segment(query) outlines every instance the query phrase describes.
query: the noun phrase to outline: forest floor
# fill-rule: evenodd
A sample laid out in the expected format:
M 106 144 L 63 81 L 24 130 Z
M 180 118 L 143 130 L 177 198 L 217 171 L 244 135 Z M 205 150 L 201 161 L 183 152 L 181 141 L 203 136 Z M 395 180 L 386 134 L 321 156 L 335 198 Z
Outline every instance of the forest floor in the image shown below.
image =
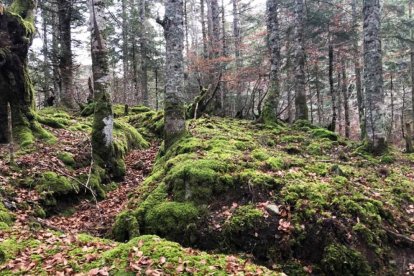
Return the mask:
M 72 188 L 55 197 L 59 204 L 48 207 L 44 194 L 39 188 L 48 179 L 43 177 L 52 172 L 70 182 L 74 187 L 81 177 L 90 174 L 90 165 L 91 148 L 89 134 L 90 121 L 72 117 L 69 123 L 75 128 L 56 128 L 43 126 L 57 138 L 54 142 L 38 141 L 31 149 L 17 151 L 14 166 L 9 163 L 9 145 L 0 145 L 0 275 L 114 275 L 118 273 L 129 275 L 168 275 L 185 273 L 203 275 L 219 273 L 232 274 L 244 273 L 252 275 L 276 275 L 280 273 L 252 264 L 248 261 L 232 256 L 209 254 L 189 248 L 183 248 L 178 244 L 164 240 L 156 236 L 144 235 L 125 243 L 119 243 L 104 237 L 111 237 L 111 228 L 117 215 L 125 209 L 130 195 L 145 179 L 151 172 L 159 148 L 158 141 L 142 149 L 131 149 L 125 157 L 126 175 L 122 182 L 108 184 L 106 198 L 97 201 L 89 194 L 86 187 Z M 49 191 L 63 192 L 50 184 Z
M 302 121 L 292 126 L 266 126 L 249 121 L 210 117 L 188 121 L 189 133 L 168 150 L 160 150 L 159 141 L 163 121 L 162 114 L 143 107 L 132 107 L 130 115 L 124 117 L 122 108 L 118 106 L 114 132 L 117 145 L 125 155 L 126 177 L 122 182 L 105 184 L 99 199 L 91 196 L 88 177 L 91 165 L 90 133 L 92 118 L 76 116 L 57 110 L 45 110 L 38 113 L 45 129 L 52 133 L 56 139 L 49 141 L 38 140 L 31 148 L 16 151 L 15 165 L 10 165 L 7 145 L 0 146 L 0 275 L 151 275 L 283 275 L 280 270 L 292 275 L 409 275 L 414 272 L 414 176 L 412 172 L 414 154 L 404 154 L 394 147 L 383 156 L 371 156 L 359 144 Z

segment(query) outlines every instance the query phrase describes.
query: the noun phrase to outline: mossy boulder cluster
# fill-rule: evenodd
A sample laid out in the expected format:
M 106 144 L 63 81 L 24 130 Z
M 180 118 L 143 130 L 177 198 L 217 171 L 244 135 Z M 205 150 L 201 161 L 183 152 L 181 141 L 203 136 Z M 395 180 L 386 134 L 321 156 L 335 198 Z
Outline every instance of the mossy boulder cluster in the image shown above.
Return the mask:
M 119 215 L 113 229 L 114 238 L 124 241 L 143 234 L 156 234 L 185 245 L 224 252 L 242 252 L 253 254 L 257 261 L 269 265 L 282 264 L 285 272 L 296 275 L 305 274 L 303 266 L 311 266 L 314 273 L 329 275 L 366 275 L 382 273 L 396 273 L 403 260 L 397 255 L 404 250 L 404 246 L 399 247 L 389 233 L 396 232 L 408 236 L 414 231 L 407 208 L 414 203 L 414 185 L 410 174 L 413 163 L 410 158 L 396 151 L 391 151 L 379 158 L 367 154 L 358 144 L 346 140 L 327 130 L 315 127 L 305 122 L 297 122 L 293 127 L 277 126 L 272 127 L 241 120 L 210 118 L 189 121 L 188 127 L 191 134 L 183 138 L 166 151 L 161 151 L 152 173 L 131 196 L 127 210 Z

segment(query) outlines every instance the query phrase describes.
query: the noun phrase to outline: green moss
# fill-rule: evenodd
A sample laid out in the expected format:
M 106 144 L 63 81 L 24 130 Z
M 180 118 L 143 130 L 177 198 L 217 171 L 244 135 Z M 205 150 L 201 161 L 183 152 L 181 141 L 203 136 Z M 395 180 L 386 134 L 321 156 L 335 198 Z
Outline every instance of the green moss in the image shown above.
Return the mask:
M 181 201 L 188 200 L 198 202 L 205 202 L 211 200 L 213 195 L 219 193 L 228 188 L 223 185 L 222 184 L 220 176 L 227 171 L 227 167 L 226 163 L 218 160 L 208 159 L 189 159 L 175 165 L 171 170 L 169 170 L 165 178 L 165 183 L 173 190 L 174 200 Z
M 59 160 L 61 160 L 65 165 L 70 166 L 74 166 L 76 162 L 75 161 L 72 154 L 68 152 L 59 152 L 57 156 Z
M 0 201 L 0 222 L 5 224 L 9 226 L 12 224 L 14 218 L 13 217 L 4 206 Z
M 311 132 L 312 136 L 316 138 L 320 138 L 320 139 L 324 138 L 328 139 L 332 141 L 338 141 L 339 137 L 338 134 L 335 133 L 326 129 L 318 128 L 317 129 L 313 129 Z
M 391 164 L 395 162 L 396 160 L 395 156 L 388 154 L 387 155 L 383 155 L 381 158 L 381 163 L 386 164 Z
M 113 236 L 115 240 L 122 242 L 127 241 L 131 239 L 140 235 L 138 222 L 135 216 L 132 214 L 128 212 L 123 212 L 117 216 L 115 223 L 112 230 L 112 236 Z
M 286 135 L 282 137 L 281 137 L 280 141 L 283 143 L 297 143 L 304 142 L 305 138 L 304 136 L 294 135 Z
M 86 117 L 90 116 L 94 114 L 95 106 L 96 108 L 96 104 L 97 103 L 93 102 L 89 104 L 85 107 L 84 108 L 81 112 L 81 116 Z
M 238 177 L 237 182 L 241 184 L 241 185 L 246 184 L 250 186 L 265 188 L 274 188 L 278 184 L 275 177 L 272 175 L 255 170 L 251 169 L 249 169 L 241 172 Z
M 36 186 L 36 190 L 41 193 L 44 192 L 51 193 L 57 195 L 67 195 L 67 194 L 79 191 L 79 187 L 77 183 L 70 180 L 64 176 L 60 176 L 53 172 L 46 172 L 42 174 L 42 175 Z
M 264 219 L 264 215 L 262 211 L 258 209 L 251 205 L 246 205 L 238 207 L 229 220 L 226 221 L 224 225 L 224 231 L 228 234 L 232 235 L 238 233 L 244 232 L 252 229 L 257 228 L 262 224 Z
M 168 202 L 164 202 L 149 210 L 145 217 L 145 228 L 148 233 L 155 233 L 172 240 L 182 240 L 186 236 L 191 235 L 191 232 L 195 230 L 194 228 L 200 214 L 200 210 L 191 203 Z
M 288 165 L 282 157 L 271 157 L 266 160 L 266 164 L 270 167 L 269 168 L 275 171 L 286 169 L 288 166 L 286 165 Z
M 323 271 L 328 275 L 338 276 L 347 275 L 359 275 L 364 276 L 369 275 L 373 275 L 369 266 L 367 262 L 360 253 L 353 249 L 343 245 L 337 244 L 330 244 L 325 250 L 323 258 L 321 263 Z
M 270 157 L 268 153 L 260 149 L 256 149 L 252 151 L 252 155 L 253 157 L 254 158 L 260 161 L 264 161 L 268 159 Z

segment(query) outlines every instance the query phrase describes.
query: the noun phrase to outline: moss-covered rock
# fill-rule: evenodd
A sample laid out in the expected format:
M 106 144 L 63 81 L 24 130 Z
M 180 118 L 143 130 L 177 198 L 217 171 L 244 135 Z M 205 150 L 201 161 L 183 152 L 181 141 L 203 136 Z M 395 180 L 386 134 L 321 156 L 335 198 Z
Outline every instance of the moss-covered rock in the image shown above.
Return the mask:
M 321 263 L 322 269 L 326 275 L 342 276 L 343 275 L 358 275 L 363 276 L 370 275 L 374 275 L 371 270 L 367 262 L 362 255 L 362 254 L 355 250 L 344 245 L 336 244 L 330 244 L 325 250 L 323 258 Z
M 182 138 L 166 151 L 161 151 L 151 176 L 134 192 L 128 205 L 128 212 L 137 220 L 141 234 L 155 233 L 167 238 L 208 249 L 221 250 L 225 252 L 242 251 L 252 254 L 262 261 L 294 263 L 303 271 L 304 266 L 310 264 L 315 265 L 315 271 L 329 272 L 328 266 L 336 267 L 329 261 L 332 250 L 324 249 L 337 246 L 359 245 L 352 248 L 364 259 L 370 256 L 369 269 L 378 272 L 393 269 L 382 261 L 393 244 L 387 242 L 382 229 L 388 225 L 398 225 L 407 236 L 413 229 L 405 212 L 406 206 L 413 203 L 414 184 L 408 180 L 410 169 L 402 156 L 393 150 L 389 155 L 396 156 L 385 174 L 371 164 L 383 164 L 378 156 L 354 154 L 360 145 L 345 140 L 334 133 L 305 123 L 297 123 L 291 128 L 280 125 L 274 127 L 239 120 L 210 118 L 189 121 L 190 135 Z M 178 212 L 179 206 L 196 206 L 202 212 L 202 216 Z M 175 212 L 193 219 L 183 225 L 174 222 Z M 268 212 L 264 206 L 271 203 L 278 206 L 279 212 Z M 305 248 L 318 248 L 319 254 L 313 254 Z M 357 267 L 365 269 L 362 261 Z M 345 240 L 346 233 L 350 233 L 349 240 Z M 392 214 L 398 214 L 398 223 Z M 163 221 L 159 226 L 154 221 Z M 352 252 L 344 252 L 350 256 Z

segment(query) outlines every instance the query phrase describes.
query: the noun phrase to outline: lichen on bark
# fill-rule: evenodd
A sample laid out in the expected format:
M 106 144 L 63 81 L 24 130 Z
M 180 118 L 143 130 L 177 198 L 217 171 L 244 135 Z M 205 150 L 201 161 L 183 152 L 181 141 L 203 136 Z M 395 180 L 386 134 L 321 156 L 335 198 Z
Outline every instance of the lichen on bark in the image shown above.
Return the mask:
M 89 0 L 91 32 L 91 46 L 92 62 L 94 98 L 95 102 L 94 119 L 92 134 L 92 145 L 94 164 L 94 174 L 99 177 L 100 181 L 104 181 L 108 177 L 115 180 L 123 177 L 125 173 L 125 166 L 122 155 L 116 153 L 121 152 L 116 149 L 113 138 L 113 126 L 114 122 L 113 113 L 112 102 L 110 94 L 110 84 L 108 48 L 106 44 L 105 28 L 106 24 L 105 3 L 101 0 Z M 104 173 L 100 170 L 104 168 Z

